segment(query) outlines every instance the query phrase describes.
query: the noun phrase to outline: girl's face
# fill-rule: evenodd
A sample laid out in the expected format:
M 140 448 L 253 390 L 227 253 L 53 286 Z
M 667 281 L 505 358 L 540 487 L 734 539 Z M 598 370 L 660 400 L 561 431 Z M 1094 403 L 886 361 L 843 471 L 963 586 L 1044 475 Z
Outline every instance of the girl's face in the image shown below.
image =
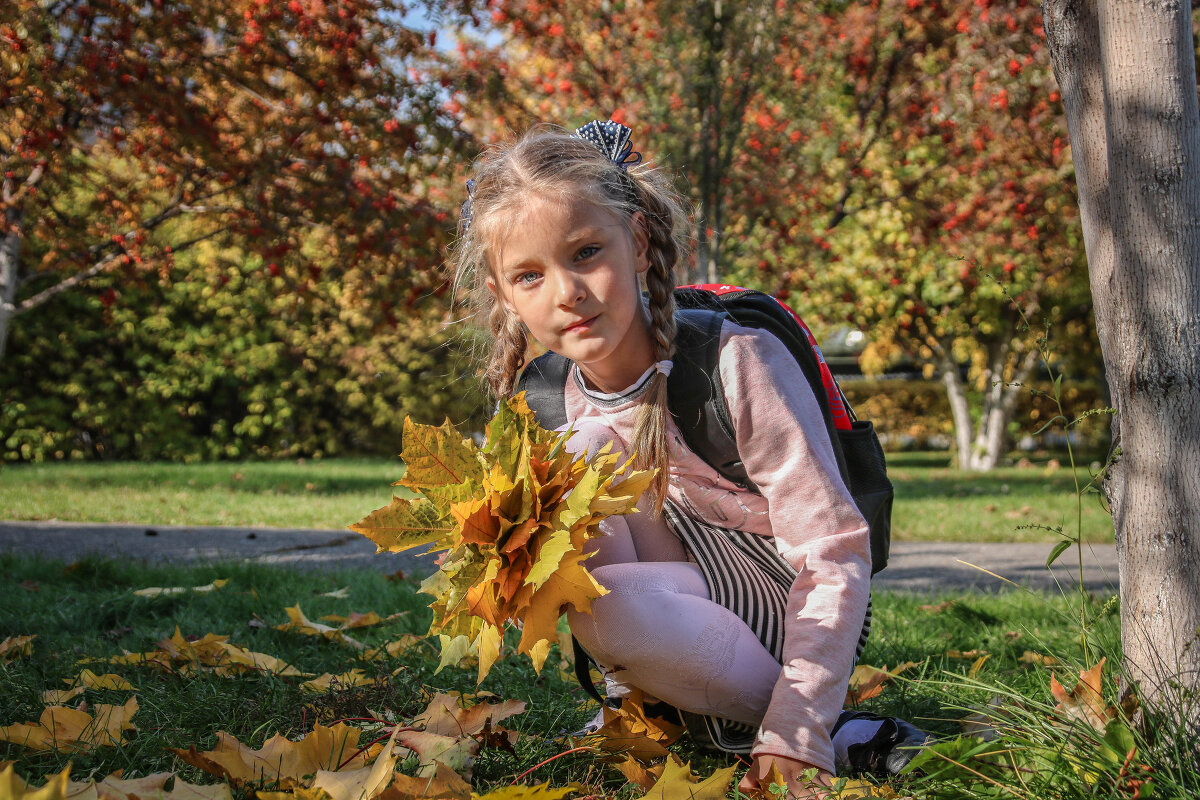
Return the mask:
M 642 305 L 638 276 L 648 270 L 648 241 L 641 213 L 635 214 L 632 227 L 604 208 L 582 200 L 534 195 L 520 210 L 506 237 L 490 252 L 488 286 L 509 313 L 516 314 L 537 341 L 549 349 L 574 361 L 590 384 L 602 391 L 615 392 L 627 388 L 655 361 L 650 326 Z

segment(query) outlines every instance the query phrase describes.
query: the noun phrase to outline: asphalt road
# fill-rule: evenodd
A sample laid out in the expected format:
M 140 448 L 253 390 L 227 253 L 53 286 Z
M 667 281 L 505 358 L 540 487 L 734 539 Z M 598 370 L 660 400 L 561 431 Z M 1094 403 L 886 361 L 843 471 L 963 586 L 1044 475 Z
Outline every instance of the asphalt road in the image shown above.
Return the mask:
M 299 569 L 368 568 L 391 572 L 401 569 L 414 576 L 432 571 L 432 557 L 376 552 L 373 543 L 352 531 L 261 528 L 232 528 L 0 521 L 0 551 L 32 554 L 69 563 L 90 555 L 133 559 L 145 563 L 203 563 L 242 561 Z M 1017 585 L 1036 590 L 1054 590 L 1077 587 L 1078 559 L 1073 549 L 1062 556 L 1050 571 L 1044 566 L 1051 547 L 1047 544 L 893 542 L 889 566 L 872 581 L 877 589 L 910 591 L 923 594 L 970 589 L 996 591 Z M 1113 545 L 1087 545 L 1084 549 L 1083 585 L 1092 592 L 1115 592 L 1117 583 L 1116 553 Z

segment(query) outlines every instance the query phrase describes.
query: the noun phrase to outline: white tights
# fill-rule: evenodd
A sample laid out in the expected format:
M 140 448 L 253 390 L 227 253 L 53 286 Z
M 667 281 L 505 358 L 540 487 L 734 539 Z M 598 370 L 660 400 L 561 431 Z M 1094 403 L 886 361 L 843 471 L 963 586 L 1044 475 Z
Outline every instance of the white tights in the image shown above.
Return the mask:
M 610 593 L 593 602 L 591 615 L 569 609 L 568 620 L 573 634 L 601 667 L 611 684 L 636 687 L 678 708 L 697 713 L 717 716 L 756 726 L 761 723 L 781 667 L 742 619 L 711 599 L 699 567 L 687 561 L 687 552 L 665 523 L 642 514 L 605 521 L 606 534 L 587 564 L 591 572 Z

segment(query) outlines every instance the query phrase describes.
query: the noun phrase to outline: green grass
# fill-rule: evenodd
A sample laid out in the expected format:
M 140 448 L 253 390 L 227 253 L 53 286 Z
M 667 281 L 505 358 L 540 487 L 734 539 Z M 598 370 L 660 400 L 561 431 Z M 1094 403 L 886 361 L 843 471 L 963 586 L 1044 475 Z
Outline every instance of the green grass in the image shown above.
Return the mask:
M 402 463 L 398 460 L 322 460 L 201 464 L 121 463 L 59 463 L 0 467 L 0 519 L 114 522 L 166 525 L 233 525 L 341 529 L 391 500 L 392 483 L 402 475 Z M 898 491 L 893 520 L 896 540 L 955 541 L 1057 541 L 1057 536 L 1029 525 L 1060 526 L 1074 531 L 1075 506 L 1074 487 L 1068 468 L 1006 467 L 987 473 L 963 473 L 950 469 L 945 454 L 901 454 L 889 455 L 890 473 Z M 1112 524 L 1094 494 L 1085 496 L 1082 528 L 1085 542 L 1112 542 Z M 1081 483 L 1088 483 L 1087 469 L 1079 469 Z
M 392 712 L 400 719 L 412 717 L 435 689 L 475 692 L 474 670 L 451 668 L 435 674 L 436 658 L 432 646 L 397 661 L 364 666 L 349 647 L 273 629 L 287 619 L 283 608 L 299 603 L 310 620 L 329 613 L 407 611 L 400 619 L 354 634 L 371 646 L 407 633 L 424 633 L 429 621 L 426 599 L 411 581 L 392 582 L 377 572 L 295 573 L 259 566 L 149 567 L 92 559 L 65 568 L 60 563 L 1 555 L 6 601 L 0 605 L 0 637 L 37 633 L 32 655 L 0 666 L 0 725 L 36 720 L 42 709 L 41 691 L 62 686 L 81 671 L 80 659 L 149 650 L 178 626 L 185 635 L 226 634 L 234 644 L 279 657 L 310 673 L 337 672 L 362 665 L 382 678 L 377 687 L 315 698 L 300 691 L 297 679 L 256 672 L 232 678 L 202 673 L 183 678 L 144 667 L 89 665 L 121 674 L 137 687 L 140 709 L 133 719 L 138 728 L 127 745 L 85 753 L 38 753 L 0 742 L 0 761 L 15 760 L 17 773 L 37 783 L 71 763 L 74 778 L 124 769 L 127 778 L 173 769 L 190 782 L 212 783 L 215 779 L 181 763 L 166 747 L 212 749 L 220 729 L 257 748 L 276 732 L 296 739 L 311 730 L 314 720 Z M 951 651 L 983 650 L 990 654 L 977 677 L 1005 682 L 1033 696 L 1048 700 L 1051 669 L 1020 661 L 1025 652 L 1068 654 L 1078 650 L 1075 599 L 1021 592 L 923 597 L 880 592 L 875 598 L 875 626 L 862 662 L 879 666 L 918 662 L 864 707 L 883 713 L 901 715 L 942 736 L 957 736 L 962 708 L 988 702 L 987 689 L 962 685 L 948 694 L 942 682 L 968 673 L 979 654 L 956 658 Z M 524 732 L 515 753 L 484 749 L 474 770 L 476 792 L 504 786 L 519 774 L 566 748 L 557 737 L 585 722 L 594 711 L 577 685 L 558 674 L 558 654 L 553 651 L 542 674 L 536 676 L 523 656 L 502 659 L 480 689 L 529 703 L 528 711 L 502 724 Z M 585 754 L 559 759 L 535 771 L 523 782 L 583 783 L 587 793 L 627 798 L 635 796 L 616 771 Z M 1089 599 L 1089 611 L 1099 618 L 1092 633 L 1094 651 L 1115 658 L 1117 611 L 1105 596 Z M 144 586 L 193 586 L 228 577 L 230 584 L 213 593 L 141 598 L 131 592 Z M 686 739 L 674 747 L 702 775 L 731 762 L 728 757 L 696 753 Z M 129 692 L 88 691 L 87 702 L 123 703 Z M 339 587 L 350 587 L 345 600 L 321 596 Z M 1062 667 L 1057 676 L 1070 686 L 1072 667 Z M 244 789 L 234 796 L 246 800 L 254 795 Z

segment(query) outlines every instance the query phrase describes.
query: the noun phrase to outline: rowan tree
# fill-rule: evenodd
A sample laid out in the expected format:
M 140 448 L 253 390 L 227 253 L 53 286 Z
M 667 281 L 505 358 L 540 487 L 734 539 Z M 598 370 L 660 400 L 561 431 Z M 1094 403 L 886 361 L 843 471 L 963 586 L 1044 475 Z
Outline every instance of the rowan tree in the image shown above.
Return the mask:
M 1122 647 L 1127 674 L 1153 709 L 1182 723 L 1175 738 L 1182 741 L 1200 725 L 1200 645 L 1200 432 L 1200 129 L 1193 14 L 1188 4 L 1066 2 L 1050 0 L 1044 4 L 1047 33 L 1068 120 L 1098 334 L 1116 413 L 1113 420 L 1116 460 L 1106 471 L 1103 485 L 1113 514 L 1120 575 Z
M 577 4 L 509 0 L 491 3 L 502 45 L 463 44 L 459 54 L 478 79 L 464 86 L 460 106 L 471 128 L 484 137 L 546 119 L 572 124 L 607 114 L 634 127 L 637 147 L 680 173 L 698 208 L 699 269 L 687 276 L 745 284 L 782 296 L 826 331 L 845 324 L 866 330 L 872 343 L 862 366 L 877 373 L 902 356 L 942 378 L 952 403 L 960 466 L 981 469 L 993 466 L 1004 452 L 1017 399 L 1036 370 L 1034 341 L 1047 318 L 1078 342 L 1087 341 L 1091 323 L 1080 261 L 1067 144 L 1036 9 L 1023 1 L 997 8 L 988 0 L 960 7 L 933 0 L 886 0 L 857 4 L 682 4 L 666 1 L 595 8 Z
M 437 284 L 430 273 L 449 226 L 429 177 L 462 140 L 453 120 L 442 108 L 435 35 L 405 26 L 406 5 L 398 0 L 222 0 L 125 2 L 121 0 L 13 0 L 0 24 L 0 58 L 6 76 L 0 90 L 0 171 L 3 175 L 0 257 L 0 355 L 4 350 L 10 323 L 62 292 L 87 285 L 99 273 L 119 273 L 126 282 L 169 276 L 174 256 L 202 241 L 239 242 L 263 258 L 262 278 L 286 277 L 290 291 L 321 278 L 310 271 L 320 267 L 301 252 L 305 237 L 318 227 L 337 242 L 337 270 L 364 269 L 375 281 L 364 302 L 404 304 L 407 293 Z M 103 302 L 120 302 L 120 287 L 107 287 Z

